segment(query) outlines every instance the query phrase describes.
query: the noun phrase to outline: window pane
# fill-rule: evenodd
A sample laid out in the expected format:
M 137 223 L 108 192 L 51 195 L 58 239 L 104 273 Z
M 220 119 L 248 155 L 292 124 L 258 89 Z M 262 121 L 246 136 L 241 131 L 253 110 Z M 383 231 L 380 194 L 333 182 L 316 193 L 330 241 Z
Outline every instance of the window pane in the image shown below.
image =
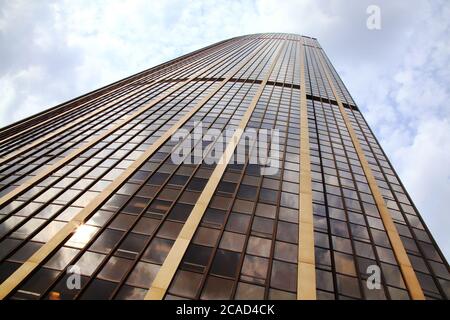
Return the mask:
M 168 217 L 170 219 L 182 222 L 185 222 L 192 210 L 193 206 L 186 204 L 180 203 L 176 203 L 178 204 L 175 204 L 170 213 Z
M 105 257 L 105 255 L 86 251 L 76 263 L 76 266 L 78 266 L 82 275 L 91 276 L 94 271 L 101 262 Z
M 288 262 L 297 263 L 297 257 L 298 249 L 297 245 L 292 244 L 284 242 L 276 241 L 275 246 L 275 248 L 274 257 L 280 260 L 286 261 Z
M 247 248 L 247 253 L 248 253 L 265 257 L 269 257 L 270 256 L 271 244 L 272 241 L 270 240 L 258 237 L 250 236 Z
M 191 244 L 188 248 L 184 257 L 181 265 L 183 269 L 191 271 L 202 272 L 204 271 L 205 267 L 209 261 L 212 252 L 212 248 L 208 247 Z
M 235 277 L 240 257 L 240 253 L 231 252 L 219 249 L 216 253 L 212 266 L 211 271 L 212 274 L 229 277 Z
M 151 242 L 150 246 L 147 248 L 143 255 L 143 260 L 146 260 L 153 263 L 162 264 L 164 261 L 171 248 L 174 242 L 173 240 L 164 239 L 160 238 L 154 238 Z
M 44 268 L 41 268 L 23 284 L 20 288 L 22 292 L 18 292 L 13 295 L 18 298 L 27 299 L 37 299 L 39 296 L 34 295 L 25 293 L 26 291 L 40 295 L 41 295 L 47 290 L 49 286 L 56 278 L 60 272 Z
M 197 244 L 208 246 L 215 246 L 215 245 L 220 234 L 220 230 L 209 228 L 203 227 L 199 227 L 194 237 L 193 242 Z
M 231 294 L 233 285 L 233 281 L 221 278 L 210 276 L 207 280 L 204 288 L 200 298 L 207 300 L 219 300 L 217 299 L 223 300 L 230 299 Z
M 130 285 L 143 288 L 148 289 L 156 276 L 161 266 L 143 262 L 139 262 L 135 267 L 128 279 L 126 283 Z
M 168 291 L 172 294 L 178 295 L 189 298 L 194 298 L 199 288 L 202 276 L 197 273 L 180 270 L 176 274 L 172 283 Z
M 297 243 L 298 241 L 298 225 L 286 222 L 280 221 L 278 222 L 277 233 L 277 239 L 280 240 L 288 242 Z
M 45 265 L 47 267 L 59 270 L 61 270 L 65 269 L 70 262 L 75 256 L 75 255 L 80 251 L 75 249 L 66 247 L 61 247 Z
M 105 265 L 99 274 L 98 277 L 105 280 L 114 281 L 119 282 L 132 265 L 132 260 L 126 259 L 112 256 L 109 260 Z
M 239 282 L 236 293 L 235 298 L 237 300 L 263 300 L 264 298 L 264 293 L 265 289 L 264 287 L 250 284 L 241 282 Z
M 120 245 L 116 252 L 116 255 L 123 257 L 132 259 L 143 250 L 146 243 L 148 239 L 148 237 L 140 234 L 129 233 Z
M 257 283 L 264 284 L 267 276 L 267 272 L 269 263 L 269 260 L 265 258 L 262 258 L 250 255 L 246 255 L 244 259 L 243 267 L 241 272 L 242 274 L 241 278 L 244 280 Z
M 124 285 L 119 291 L 115 299 L 120 300 L 143 300 L 147 292 L 147 290 L 146 289 L 138 288 L 126 285 Z
M 116 286 L 116 284 L 112 282 L 98 279 L 94 279 L 89 285 L 84 293 L 82 294 L 81 299 L 84 300 L 105 300 L 109 299 L 114 290 Z
M 219 247 L 223 249 L 227 249 L 233 251 L 241 252 L 243 249 L 245 239 L 245 235 L 235 233 L 227 232 L 225 231 L 222 237 Z
M 295 292 L 297 288 L 297 265 L 274 260 L 272 265 L 271 282 L 271 286 L 278 289 L 290 291 Z
M 96 251 L 107 254 L 111 251 L 111 250 L 117 243 L 120 239 L 124 233 L 125 232 L 110 229 L 106 229 L 100 235 L 91 246 L 90 248 L 91 250 Z
M 246 233 L 247 231 L 248 225 L 250 221 L 250 216 L 245 214 L 233 213 L 231 213 L 228 220 L 226 228 L 227 230 L 242 233 Z
M 341 294 L 347 295 L 351 297 L 357 298 L 361 297 L 357 279 L 352 277 L 337 274 L 337 280 L 338 292 Z

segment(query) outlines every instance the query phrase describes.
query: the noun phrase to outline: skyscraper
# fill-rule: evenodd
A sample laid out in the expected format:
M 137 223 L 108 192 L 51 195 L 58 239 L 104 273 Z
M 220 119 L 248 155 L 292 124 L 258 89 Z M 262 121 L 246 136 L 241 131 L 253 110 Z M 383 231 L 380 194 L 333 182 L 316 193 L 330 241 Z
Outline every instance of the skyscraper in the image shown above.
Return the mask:
M 316 39 L 299 35 L 273 33 L 236 37 L 207 47 L 150 69 L 6 127 L 0 131 L 0 298 L 5 299 L 423 299 L 448 299 L 450 295 L 449 267 L 396 173 L 352 98 Z

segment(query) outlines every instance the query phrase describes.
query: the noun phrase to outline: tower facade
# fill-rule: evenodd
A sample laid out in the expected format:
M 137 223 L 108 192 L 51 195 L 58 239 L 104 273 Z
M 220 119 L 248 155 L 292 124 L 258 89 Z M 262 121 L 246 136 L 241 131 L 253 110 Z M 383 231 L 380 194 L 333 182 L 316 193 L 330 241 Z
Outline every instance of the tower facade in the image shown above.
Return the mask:
M 450 295 L 449 267 L 396 173 L 349 93 L 316 39 L 298 35 L 273 33 L 250 35 L 229 39 L 165 63 L 8 126 L 0 130 L 0 298 L 5 299 L 448 299 Z

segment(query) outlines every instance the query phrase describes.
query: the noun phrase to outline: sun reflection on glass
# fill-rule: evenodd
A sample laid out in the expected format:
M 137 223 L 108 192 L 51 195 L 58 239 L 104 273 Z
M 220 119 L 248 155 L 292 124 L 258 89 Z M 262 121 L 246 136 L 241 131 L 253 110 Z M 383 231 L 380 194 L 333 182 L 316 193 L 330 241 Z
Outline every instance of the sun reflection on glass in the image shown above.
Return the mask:
M 80 225 L 76 230 L 72 237 L 71 237 L 67 243 L 68 246 L 79 248 L 83 248 L 87 243 L 99 229 L 99 228 L 93 226 L 85 225 Z

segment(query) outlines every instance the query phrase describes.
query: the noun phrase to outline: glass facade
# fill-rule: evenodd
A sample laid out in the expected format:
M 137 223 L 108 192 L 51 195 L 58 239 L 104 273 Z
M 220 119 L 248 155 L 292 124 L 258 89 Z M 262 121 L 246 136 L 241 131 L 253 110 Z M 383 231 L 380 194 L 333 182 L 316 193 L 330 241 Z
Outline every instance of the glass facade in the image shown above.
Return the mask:
M 300 200 L 301 171 L 304 152 L 300 147 L 302 129 L 306 130 L 310 169 L 306 171 L 310 183 L 313 229 L 313 239 L 309 239 L 315 273 L 312 290 L 316 299 L 414 299 L 421 295 L 427 299 L 448 299 L 450 295 L 449 266 L 364 118 L 316 39 L 298 35 L 270 33 L 245 36 L 229 39 L 168 62 L 46 111 L 0 130 L 0 296 L 4 299 L 142 299 L 157 296 L 162 299 L 298 299 L 302 275 L 302 209 L 306 204 Z M 218 133 L 239 129 L 276 130 L 280 139 L 269 141 L 269 146 L 249 143 L 239 134 L 235 147 L 229 140 L 208 139 L 206 130 L 215 129 Z M 250 160 L 259 153 L 267 154 L 276 142 L 279 152 L 277 173 L 263 174 L 262 165 Z M 235 159 L 244 150 L 243 161 L 209 162 L 217 156 L 213 151 L 220 146 L 231 149 Z M 188 141 L 191 151 L 183 160 L 194 158 L 195 150 L 200 148 L 202 161 L 173 161 L 178 146 Z M 378 287 L 373 289 L 371 267 L 379 271 Z M 191 133 L 177 141 L 173 137 L 180 131 Z M 301 127 L 301 111 L 307 116 L 307 126 Z M 377 199 L 377 192 L 382 194 L 382 204 Z

